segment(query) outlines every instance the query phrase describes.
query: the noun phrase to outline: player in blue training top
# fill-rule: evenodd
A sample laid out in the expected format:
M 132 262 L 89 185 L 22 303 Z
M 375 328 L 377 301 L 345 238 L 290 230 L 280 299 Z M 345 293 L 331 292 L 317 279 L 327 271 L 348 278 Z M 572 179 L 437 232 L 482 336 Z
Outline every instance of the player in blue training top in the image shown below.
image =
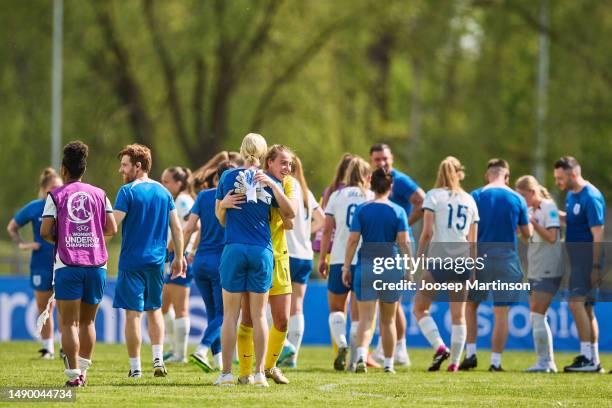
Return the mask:
M 559 159 L 554 166 L 554 175 L 557 186 L 562 190 L 567 191 L 566 202 L 566 242 L 571 268 L 571 272 L 569 284 L 570 296 L 569 306 L 575 322 L 580 342 L 580 354 L 574 360 L 572 364 L 563 369 L 567 372 L 603 372 L 599 359 L 598 344 L 599 330 L 594 308 L 594 293 L 601 282 L 601 271 L 603 254 L 600 245 L 604 236 L 605 212 L 605 200 L 600 191 L 581 176 L 581 167 L 577 160 L 569 155 Z
M 486 186 L 471 192 L 477 206 L 480 220 L 478 230 L 478 256 L 484 258 L 484 269 L 476 272 L 476 279 L 480 283 L 496 282 L 509 283 L 522 283 L 523 274 L 518 253 L 518 239 L 516 232 L 518 227 L 524 237 L 529 238 L 532 231 L 528 216 L 528 209 L 524 198 L 508 187 L 510 172 L 508 163 L 501 159 L 490 159 L 485 176 L 488 182 Z M 517 291 L 500 291 L 493 291 L 494 309 L 494 324 L 491 347 L 492 351 L 489 371 L 503 371 L 501 367 L 501 357 L 508 335 L 508 320 L 509 304 L 517 302 L 519 294 Z M 488 297 L 488 291 L 471 290 L 466 310 L 467 338 L 466 357 L 458 369 L 464 370 L 476 367 L 477 308 L 479 304 Z
M 117 225 L 122 224 L 122 239 L 118 274 L 113 307 L 126 310 L 125 334 L 130 362 L 129 378 L 140 378 L 142 374 L 140 355 L 141 339 L 141 323 L 143 311 L 147 312 L 148 330 L 152 345 L 154 377 L 162 377 L 168 374 L 163 362 L 164 319 L 161 312 L 163 279 L 163 268 L 165 263 L 169 224 L 175 251 L 175 255 L 171 267 L 173 277 L 185 277 L 186 267 L 183 255 L 183 240 L 181 224 L 171 194 L 159 183 L 149 178 L 148 174 L 151 168 L 151 153 L 148 147 L 136 143 L 125 147 L 118 155 L 121 162 L 119 170 L 126 183 L 119 190 L 115 204 L 114 213 Z
M 397 337 L 395 319 L 402 291 L 392 290 L 377 290 L 371 285 L 374 277 L 372 271 L 364 271 L 365 266 L 362 260 L 363 246 L 372 243 L 376 244 L 387 243 L 381 248 L 375 248 L 375 257 L 382 256 L 392 257 L 399 252 L 411 256 L 408 237 L 408 221 L 405 209 L 389 200 L 393 179 L 389 171 L 384 168 L 379 168 L 372 173 L 371 187 L 375 194 L 374 200 L 363 203 L 356 208 L 350 228 L 351 233 L 348 240 L 342 274 L 344 284 L 349 287 L 353 284 L 358 302 L 359 314 L 359 324 L 357 334 L 357 360 L 355 372 L 366 372 L 367 349 L 372 335 L 372 325 L 375 317 L 377 302 L 380 309 L 380 328 L 384 352 L 384 372 L 394 373 L 394 360 Z M 383 271 L 384 275 L 377 275 L 376 280 L 380 277 L 386 282 L 399 282 L 403 277 L 403 270 L 398 269 L 391 271 Z M 351 270 L 351 264 L 361 237 L 363 242 L 353 278 Z M 372 252 L 369 247 L 366 252 Z
M 221 327 L 223 320 L 223 302 L 219 268 L 222 252 L 225 245 L 225 231 L 215 216 L 216 188 L 223 173 L 237 166 L 228 160 L 220 162 L 211 181 L 213 188 L 204 190 L 199 193 L 191 210 L 184 230 L 185 242 L 189 242 L 190 237 L 198 227 L 199 220 L 200 240 L 192 264 L 195 282 L 199 290 L 206 308 L 207 325 L 197 350 L 190 355 L 190 361 L 205 372 L 209 372 L 222 368 L 221 339 Z M 214 365 L 209 362 L 208 357 L 209 349 L 213 357 Z
M 371 146 L 370 151 L 370 159 L 373 168 L 384 168 L 391 172 L 393 179 L 393 184 L 390 199 L 393 203 L 397 204 L 403 208 L 408 216 L 408 221 L 410 227 L 423 216 L 422 207 L 423 201 L 425 197 L 425 193 L 416 183 L 413 179 L 404 173 L 393 168 L 394 157 L 389 146 L 383 143 L 378 143 Z M 402 307 L 399 307 L 396 320 L 398 340 L 395 359 L 397 364 L 405 366 L 410 365 L 410 361 L 406 347 L 406 341 L 405 336 L 407 324 L 406 317 Z M 379 341 L 374 357 L 380 361 L 382 358 L 382 345 Z M 416 252 L 415 241 L 409 226 L 409 237 L 412 251 Z
M 264 373 L 264 359 L 266 352 L 268 332 L 265 310 L 268 300 L 268 292 L 271 288 L 274 263 L 269 219 L 271 206 L 278 206 L 282 209 L 292 209 L 290 200 L 284 195 L 281 185 L 274 181 L 258 168 L 267 153 L 267 143 L 260 134 L 248 133 L 243 140 L 240 151 L 245 163 L 244 168 L 226 171 L 222 176 L 216 191 L 216 215 L 221 225 L 225 227 L 226 244 L 221 257 L 220 270 L 224 312 L 221 338 L 222 350 L 234 350 L 237 338 L 237 326 L 243 294 L 248 291 L 253 329 L 253 336 L 255 359 L 255 376 L 246 378 L 248 382 L 260 387 L 269 386 Z M 214 385 L 231 386 L 235 384 L 231 371 L 232 365 L 232 352 L 222 353 L 223 369 Z
M 40 229 L 45 200 L 50 191 L 62 185 L 62 180 L 52 167 L 44 169 L 40 177 L 39 198 L 30 202 L 18 211 L 8 224 L 7 229 L 9 235 L 19 249 L 32 251 L 30 263 L 30 285 L 33 289 L 39 314 L 45 309 L 49 300 L 53 293 L 53 269 L 54 245 L 47 242 L 40 237 Z M 51 305 L 49 318 L 43 327 L 41 333 L 42 347 L 39 351 L 42 359 L 54 359 L 54 337 L 53 305 Z M 33 242 L 24 242 L 19 232 L 20 229 L 29 223 L 32 224 Z

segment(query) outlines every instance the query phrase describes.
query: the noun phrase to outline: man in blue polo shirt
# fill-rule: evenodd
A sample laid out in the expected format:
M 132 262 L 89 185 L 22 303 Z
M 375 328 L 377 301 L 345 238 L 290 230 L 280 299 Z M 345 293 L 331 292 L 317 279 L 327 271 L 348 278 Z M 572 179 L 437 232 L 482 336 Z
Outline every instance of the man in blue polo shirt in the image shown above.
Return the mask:
M 477 205 L 480 218 L 478 230 L 478 256 L 484 258 L 485 269 L 476 272 L 476 279 L 481 283 L 500 281 L 504 283 L 522 283 L 523 276 L 518 251 L 517 226 L 523 236 L 530 237 L 532 232 L 528 216 L 528 209 L 524 198 L 508 187 L 510 172 L 508 163 L 501 159 L 490 159 L 485 176 L 489 184 L 471 193 Z M 494 307 L 494 325 L 491 344 L 492 349 L 490 371 L 503 371 L 501 364 L 501 357 L 508 335 L 508 320 L 509 304 L 518 301 L 518 291 L 493 291 Z M 476 367 L 477 309 L 480 303 L 488 298 L 488 291 L 477 291 L 471 290 L 466 308 L 467 338 L 466 357 L 460 366 L 460 371 Z
M 163 267 L 165 263 L 169 224 L 175 251 L 175 257 L 172 263 L 172 277 L 185 275 L 186 266 L 183 255 L 183 237 L 181 225 L 171 194 L 159 183 L 147 177 L 151 167 L 151 154 L 148 147 L 136 144 L 126 146 L 118 155 L 121 162 L 120 170 L 126 184 L 121 187 L 117 195 L 114 213 L 117 225 L 122 224 L 122 240 L 117 281 L 113 307 L 126 310 L 125 336 L 130 360 L 129 378 L 140 378 L 142 374 L 140 357 L 141 339 L 141 322 L 143 310 L 147 312 L 148 328 L 152 346 L 154 376 L 160 377 L 166 376 L 167 372 L 163 362 L 163 344 L 164 322 L 161 310 L 161 298 L 163 283 Z
M 603 240 L 605 219 L 605 200 L 600 191 L 581 176 L 581 168 L 576 159 L 570 156 L 564 156 L 557 161 L 554 166 L 554 175 L 557 186 L 562 190 L 567 191 L 566 202 L 566 240 L 571 269 L 569 285 L 570 295 L 569 306 L 575 322 L 580 342 L 580 354 L 574 360 L 572 364 L 563 369 L 567 372 L 598 372 L 603 371 L 599 361 L 598 342 L 599 333 L 598 324 L 593 307 L 594 293 L 599 285 L 601 264 L 600 244 Z
M 390 200 L 404 209 L 408 217 L 408 221 L 409 227 L 408 232 L 411 242 L 412 253 L 416 253 L 416 249 L 414 245 L 415 240 L 410 227 L 423 216 L 422 207 L 423 201 L 425 197 L 425 193 L 416 183 L 413 179 L 404 173 L 393 168 L 394 157 L 389 146 L 383 143 L 378 143 L 371 146 L 370 151 L 371 164 L 373 168 L 384 168 L 390 172 L 393 178 L 392 191 L 391 190 Z M 410 363 L 406 347 L 406 341 L 405 336 L 407 324 L 405 314 L 402 307 L 399 306 L 396 317 L 397 335 L 398 339 L 396 349 L 396 363 L 399 365 L 409 365 Z M 380 359 L 382 352 L 382 346 L 379 340 L 376 353 L 376 358 Z

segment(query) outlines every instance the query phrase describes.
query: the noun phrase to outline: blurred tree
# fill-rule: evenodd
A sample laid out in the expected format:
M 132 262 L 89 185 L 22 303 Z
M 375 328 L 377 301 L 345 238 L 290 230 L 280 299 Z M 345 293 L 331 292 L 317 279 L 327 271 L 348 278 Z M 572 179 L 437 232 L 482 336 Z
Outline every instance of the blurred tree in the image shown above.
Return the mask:
M 169 1 L 65 0 L 64 53 L 64 141 L 80 138 L 92 147 L 86 180 L 104 187 L 112 198 L 122 179 L 116 175 L 116 153 L 124 144 L 136 141 L 153 147 L 155 177 L 165 166 L 181 164 L 197 167 L 220 149 L 237 149 L 242 136 L 251 130 L 263 133 L 271 143 L 289 144 L 302 158 L 311 187 L 318 195 L 332 177 L 338 159 L 345 150 L 366 156 L 370 143 L 384 140 L 393 146 L 398 167 L 410 173 L 426 190 L 432 186 L 438 161 L 450 153 L 461 159 L 468 168 L 467 189 L 481 185 L 484 163 L 493 155 L 510 160 L 513 177 L 533 171 L 538 34 L 543 31 L 551 37 L 547 164 L 563 154 L 574 154 L 582 163 L 585 176 L 612 198 L 612 115 L 608 107 L 612 102 L 612 53 L 607 40 L 612 34 L 612 10 L 606 3 L 592 0 L 550 2 L 550 27 L 542 27 L 538 19 L 539 3 L 529 0 L 443 0 L 435 1 L 313 0 L 173 0 Z M 49 161 L 52 4 L 45 0 L 5 0 L 0 5 L 0 124 L 0 159 L 5 165 L 1 174 L 0 221 L 6 223 L 17 208 L 35 196 L 37 175 Z M 552 186 L 552 170 L 543 181 Z

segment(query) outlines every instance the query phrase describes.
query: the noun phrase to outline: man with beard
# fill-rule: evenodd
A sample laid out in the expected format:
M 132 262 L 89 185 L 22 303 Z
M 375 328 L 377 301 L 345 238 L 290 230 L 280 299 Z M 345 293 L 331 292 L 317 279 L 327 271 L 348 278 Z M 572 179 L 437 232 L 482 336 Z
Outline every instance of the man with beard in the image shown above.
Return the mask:
M 122 223 L 122 242 L 119 263 L 119 270 L 113 307 L 126 309 L 125 335 L 130 361 L 129 378 L 140 378 L 142 374 L 140 358 L 142 312 L 147 311 L 148 329 L 152 346 L 154 377 L 164 377 L 168 373 L 163 362 L 163 348 L 164 320 L 160 309 L 162 304 L 163 268 L 165 260 L 169 225 L 175 250 L 175 257 L 171 266 L 173 278 L 185 275 L 186 265 L 183 255 L 183 237 L 181 225 L 171 194 L 159 183 L 147 177 L 152 164 L 150 148 L 136 143 L 126 147 L 117 154 L 121 162 L 119 171 L 123 176 L 125 184 L 119 190 L 115 204 L 114 215 L 118 226 Z
M 554 175 L 557 186 L 562 190 L 567 191 L 566 202 L 566 240 L 571 269 L 569 284 L 569 307 L 575 321 L 580 343 L 580 353 L 574 360 L 572 364 L 564 368 L 564 372 L 603 372 L 599 359 L 598 344 L 599 330 L 594 308 L 594 301 L 601 278 L 602 255 L 600 246 L 604 235 L 605 213 L 605 201 L 601 192 L 594 186 L 582 177 L 580 165 L 576 159 L 570 156 L 566 156 L 559 159 L 554 165 Z

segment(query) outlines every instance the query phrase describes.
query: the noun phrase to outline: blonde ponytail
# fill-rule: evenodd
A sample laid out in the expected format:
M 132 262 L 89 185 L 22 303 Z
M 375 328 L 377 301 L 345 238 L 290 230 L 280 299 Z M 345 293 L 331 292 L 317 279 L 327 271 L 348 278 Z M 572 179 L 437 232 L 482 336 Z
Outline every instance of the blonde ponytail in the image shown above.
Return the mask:
M 246 166 L 259 166 L 263 160 L 268 150 L 266 141 L 262 135 L 254 133 L 248 133 L 244 138 L 240 150 L 240 154 L 244 160 Z
M 464 170 L 458 159 L 452 156 L 449 156 L 442 160 L 439 166 L 435 185 L 434 188 L 446 188 L 453 193 L 458 193 L 463 191 L 460 182 L 460 177 L 459 172 Z

